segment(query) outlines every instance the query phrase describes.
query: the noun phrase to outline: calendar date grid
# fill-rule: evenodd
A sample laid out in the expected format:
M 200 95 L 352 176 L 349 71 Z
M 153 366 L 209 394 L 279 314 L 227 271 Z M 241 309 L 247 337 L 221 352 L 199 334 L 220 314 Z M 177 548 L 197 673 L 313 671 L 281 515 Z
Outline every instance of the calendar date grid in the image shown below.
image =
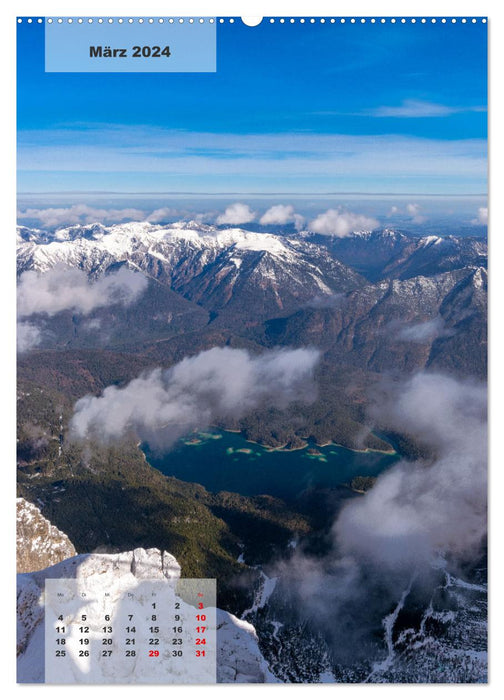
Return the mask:
M 79 682 L 123 682 L 129 679 L 135 682 L 171 682 L 182 683 L 215 682 L 216 651 L 215 608 L 215 581 L 208 579 L 180 579 L 176 587 L 170 582 L 142 582 L 136 588 L 125 591 L 101 590 L 69 579 L 46 580 L 46 640 L 45 647 L 46 683 Z

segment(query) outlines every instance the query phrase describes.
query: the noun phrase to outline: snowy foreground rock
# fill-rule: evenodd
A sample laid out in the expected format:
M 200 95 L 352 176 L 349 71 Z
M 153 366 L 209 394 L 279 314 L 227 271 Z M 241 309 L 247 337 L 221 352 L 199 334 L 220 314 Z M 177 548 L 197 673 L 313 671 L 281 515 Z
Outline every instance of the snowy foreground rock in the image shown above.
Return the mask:
M 44 682 L 44 621 L 43 592 L 46 578 L 78 578 L 95 579 L 94 584 L 104 591 L 119 585 L 126 592 L 137 586 L 140 580 L 180 578 L 180 567 L 174 556 L 156 549 L 145 550 L 140 548 L 129 552 L 114 554 L 83 554 L 72 557 L 42 570 L 18 575 L 17 594 L 17 629 L 18 681 L 23 682 Z M 259 649 L 255 629 L 250 623 L 240 620 L 231 614 L 217 609 L 217 681 L 223 683 L 252 683 L 275 682 Z

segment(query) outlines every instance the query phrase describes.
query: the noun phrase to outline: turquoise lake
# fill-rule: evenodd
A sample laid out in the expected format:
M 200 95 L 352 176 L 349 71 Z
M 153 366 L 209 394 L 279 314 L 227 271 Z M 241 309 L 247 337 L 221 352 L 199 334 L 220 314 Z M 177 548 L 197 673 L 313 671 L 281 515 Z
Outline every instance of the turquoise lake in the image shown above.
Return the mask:
M 355 476 L 376 476 L 400 459 L 397 454 L 386 454 L 378 452 L 358 452 L 334 445 L 322 447 L 310 443 L 306 448 L 290 451 L 273 450 L 245 440 L 240 434 L 220 431 L 197 432 L 178 441 L 168 454 L 160 455 L 150 451 L 148 445 L 142 446 L 148 462 L 167 476 L 172 476 L 184 481 L 199 483 L 212 492 L 229 491 L 248 496 L 266 494 L 285 499 L 294 498 L 310 487 L 333 487 L 347 483 Z

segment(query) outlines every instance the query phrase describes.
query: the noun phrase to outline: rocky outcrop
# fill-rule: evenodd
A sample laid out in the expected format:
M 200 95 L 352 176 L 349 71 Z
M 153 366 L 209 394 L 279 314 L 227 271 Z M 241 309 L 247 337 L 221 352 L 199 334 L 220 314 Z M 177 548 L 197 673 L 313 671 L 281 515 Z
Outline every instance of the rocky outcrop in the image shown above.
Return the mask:
M 36 506 L 22 498 L 17 498 L 17 520 L 16 524 L 17 544 L 17 572 L 22 573 L 44 569 L 76 554 L 76 550 L 67 535 L 50 523 Z

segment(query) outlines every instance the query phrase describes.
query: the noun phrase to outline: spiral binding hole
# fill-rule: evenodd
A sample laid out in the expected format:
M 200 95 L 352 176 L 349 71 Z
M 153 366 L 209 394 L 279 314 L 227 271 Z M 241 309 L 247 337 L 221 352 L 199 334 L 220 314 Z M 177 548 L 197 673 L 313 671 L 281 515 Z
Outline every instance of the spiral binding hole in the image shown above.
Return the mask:
M 357 18 L 353 17 L 329 18 L 279 18 L 271 17 L 268 21 L 271 25 L 276 23 L 283 24 L 314 24 L 339 23 L 344 24 L 348 22 L 354 25 L 358 23 L 385 24 L 405 24 L 409 21 L 412 25 L 418 22 L 422 24 L 435 24 L 468 24 L 487 23 L 487 18 L 469 18 L 463 17 L 441 18 L 437 17 L 425 18 L 404 18 L 398 19 L 394 17 L 386 18 Z M 44 20 L 48 24 L 82 24 L 86 22 L 92 25 L 95 21 L 99 24 L 112 24 L 117 23 L 121 25 L 125 23 L 132 24 L 136 21 L 140 24 L 146 23 L 151 24 L 167 22 L 171 24 L 177 22 L 181 24 L 187 23 L 192 24 L 196 22 L 202 24 L 206 22 L 212 24 L 216 22 L 223 24 L 227 21 L 232 25 L 235 21 L 234 17 L 226 18 L 221 17 L 217 20 L 213 18 L 156 18 L 131 18 L 126 19 L 120 18 L 74 18 L 70 17 L 64 18 L 59 17 L 37 18 L 25 18 L 19 17 L 15 19 L 19 25 L 25 22 L 29 24 L 42 24 Z M 264 18 L 260 17 L 241 17 L 243 24 L 253 27 L 260 25 Z

